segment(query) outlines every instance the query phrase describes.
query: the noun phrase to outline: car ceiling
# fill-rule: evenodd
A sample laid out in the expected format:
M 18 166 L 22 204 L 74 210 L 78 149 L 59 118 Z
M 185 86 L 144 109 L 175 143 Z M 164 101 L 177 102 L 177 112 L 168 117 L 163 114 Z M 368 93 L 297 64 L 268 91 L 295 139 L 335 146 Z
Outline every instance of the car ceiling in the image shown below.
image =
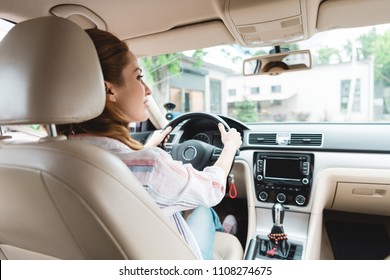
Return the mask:
M 31 18 L 55 14 L 59 16 L 67 17 L 85 28 L 94 25 L 112 32 L 120 38 L 127 41 L 132 51 L 138 56 L 154 55 L 212 46 L 229 43 L 242 42 L 242 35 L 237 31 L 240 21 L 245 27 L 250 24 L 244 20 L 250 18 L 258 23 L 257 28 L 270 29 L 268 33 L 276 37 L 261 42 L 262 45 L 278 45 L 284 38 L 282 27 L 274 29 L 274 23 L 279 23 L 280 18 L 290 18 L 289 13 L 297 7 L 302 13 L 302 35 L 300 39 L 307 39 L 319 31 L 343 27 L 348 27 L 389 22 L 390 1 L 386 0 L 242 0 L 137 0 L 130 1 L 120 0 L 75 0 L 71 1 L 55 0 L 36 0 L 32 1 L 18 0 L 0 0 L 0 17 L 16 23 Z

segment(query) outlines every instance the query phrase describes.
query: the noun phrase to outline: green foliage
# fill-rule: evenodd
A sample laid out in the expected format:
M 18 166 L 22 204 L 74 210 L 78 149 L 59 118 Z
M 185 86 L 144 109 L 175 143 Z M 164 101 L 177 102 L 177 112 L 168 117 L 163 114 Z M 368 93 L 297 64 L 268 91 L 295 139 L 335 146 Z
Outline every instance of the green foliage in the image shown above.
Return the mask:
M 291 51 L 295 51 L 301 49 L 299 48 L 297 43 L 288 43 L 290 44 L 285 44 L 280 47 L 283 48 L 287 48 Z
M 257 113 L 256 106 L 255 102 L 247 100 L 243 100 L 235 103 L 235 117 L 239 120 L 245 123 L 246 122 L 255 122 L 259 121 L 258 115 Z
M 174 53 L 172 54 L 167 54 L 150 57 L 141 58 L 140 63 L 142 66 L 146 75 L 152 80 L 154 84 L 159 84 L 163 80 L 170 76 L 175 76 L 181 73 L 182 69 L 182 65 L 181 61 L 184 54 L 182 53 Z M 201 67 L 203 63 L 203 57 L 207 55 L 207 52 L 202 49 L 199 49 L 194 52 L 192 56 L 194 60 L 193 67 Z
M 196 59 L 195 60 L 194 65 L 193 63 L 194 67 L 201 67 L 203 63 L 203 56 L 204 58 L 207 54 L 207 52 L 202 49 L 199 49 L 197 50 L 193 53 L 192 58 Z
M 158 83 L 159 81 L 163 79 L 167 72 L 174 75 L 180 73 L 181 69 L 181 61 L 180 59 L 182 55 L 181 53 L 176 53 L 172 54 L 167 54 L 156 56 L 150 57 L 146 57 L 139 60 L 144 69 L 144 73 L 152 79 L 154 83 Z
M 253 56 L 257 56 L 269 54 L 265 51 L 263 50 L 259 50 L 253 54 L 255 55 Z
M 375 56 L 375 79 L 376 83 L 383 83 L 383 85 L 387 87 L 390 86 L 390 30 L 387 30 L 383 35 L 377 34 L 375 27 L 366 34 L 359 37 L 359 41 L 361 45 L 361 49 L 360 53 L 362 59 L 368 59 L 371 55 Z
M 383 35 L 377 33 L 375 28 L 372 28 L 368 33 L 360 36 L 357 40 L 354 47 L 351 41 L 350 41 L 343 47 L 348 61 L 352 61 L 352 52 L 356 47 L 356 60 L 362 60 L 368 59 L 372 56 L 375 56 L 375 79 L 376 83 L 382 83 L 386 87 L 390 86 L 390 30 L 386 31 Z M 325 47 L 320 49 L 315 59 L 316 64 L 329 64 L 333 62 L 339 63 L 343 62 L 339 50 L 332 48 Z
M 163 109 L 163 104 L 169 101 L 169 88 L 167 87 L 169 84 L 169 78 L 174 76 L 181 75 L 182 71 L 182 57 L 185 55 L 182 53 L 175 53 L 171 54 L 167 54 L 150 57 L 146 57 L 139 60 L 139 62 L 144 71 L 143 72 L 145 76 L 145 80 L 150 86 L 154 86 L 153 91 L 154 99 L 162 111 Z M 202 58 L 207 54 L 204 50 L 196 50 L 193 55 L 194 61 L 194 67 L 200 67 L 203 62 Z
M 335 63 L 333 62 L 339 63 L 342 61 L 341 56 L 339 50 L 338 50 L 334 48 L 325 47 L 318 50 L 318 55 L 316 58 L 316 64 L 328 64 Z
M 377 40 L 380 35 L 378 34 L 377 33 L 375 28 L 372 28 L 368 33 L 360 36 L 359 39 L 358 39 L 361 45 L 361 49 L 360 51 L 361 57 L 358 58 L 364 59 L 368 59 L 371 54 L 373 54 L 372 44 Z
M 386 31 L 382 36 L 379 36 L 372 42 L 370 50 L 375 56 L 376 59 L 375 64 L 375 77 L 376 81 L 382 80 L 385 86 L 390 86 L 390 31 Z

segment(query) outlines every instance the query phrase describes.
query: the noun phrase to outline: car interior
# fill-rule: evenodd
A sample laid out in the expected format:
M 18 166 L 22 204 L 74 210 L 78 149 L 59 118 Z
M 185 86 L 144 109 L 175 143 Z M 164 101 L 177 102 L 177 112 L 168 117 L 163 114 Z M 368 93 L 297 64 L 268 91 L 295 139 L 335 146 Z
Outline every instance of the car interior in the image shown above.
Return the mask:
M 0 179 L 0 260 L 38 259 L 87 260 L 98 259 L 140 259 L 191 260 L 197 258 L 136 178 L 121 160 L 103 149 L 76 141 L 69 141 L 55 130 L 57 125 L 82 122 L 98 116 L 104 108 L 105 90 L 99 61 L 93 44 L 83 29 L 96 28 L 110 31 L 126 42 L 133 53 L 139 58 L 155 56 L 229 44 L 252 48 L 273 47 L 276 53 L 257 55 L 242 59 L 240 77 L 260 79 L 270 76 L 286 77 L 295 73 L 315 71 L 316 66 L 309 50 L 282 52 L 281 45 L 293 42 L 303 42 L 322 32 L 390 23 L 390 2 L 385 0 L 169 0 L 120 1 L 64 0 L 8 1 L 0 0 L 0 18 L 11 25 L 0 42 Z M 132 132 L 134 138 L 144 143 L 154 131 L 172 125 L 172 131 L 164 149 L 175 158 L 200 170 L 214 163 L 223 146 L 217 124 L 240 131 L 243 143 L 234 160 L 226 185 L 226 197 L 214 208 L 221 219 L 231 214 L 238 219 L 237 235 L 216 232 L 213 257 L 218 260 L 390 260 L 390 118 L 379 122 L 244 122 L 226 114 L 203 110 L 173 115 L 175 106 L 167 102 L 162 109 L 157 96 L 151 96 L 148 122 L 138 124 Z M 31 138 L 19 138 L 20 128 L 37 124 L 44 126 L 46 134 Z M 271 70 L 264 68 L 270 62 L 286 62 L 288 67 Z M 194 156 L 188 157 L 187 151 L 195 151 Z

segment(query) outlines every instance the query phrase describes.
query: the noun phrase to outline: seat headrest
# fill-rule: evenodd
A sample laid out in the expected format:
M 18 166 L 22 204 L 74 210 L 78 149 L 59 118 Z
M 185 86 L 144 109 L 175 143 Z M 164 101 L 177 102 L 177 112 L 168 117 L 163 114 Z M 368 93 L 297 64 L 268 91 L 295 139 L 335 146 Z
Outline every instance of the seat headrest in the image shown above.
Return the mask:
M 104 79 L 95 47 L 86 32 L 74 23 L 66 19 L 51 16 L 24 21 L 14 26 L 0 43 L 0 124 L 55 124 L 76 123 L 88 120 L 97 116 L 103 111 L 105 102 Z

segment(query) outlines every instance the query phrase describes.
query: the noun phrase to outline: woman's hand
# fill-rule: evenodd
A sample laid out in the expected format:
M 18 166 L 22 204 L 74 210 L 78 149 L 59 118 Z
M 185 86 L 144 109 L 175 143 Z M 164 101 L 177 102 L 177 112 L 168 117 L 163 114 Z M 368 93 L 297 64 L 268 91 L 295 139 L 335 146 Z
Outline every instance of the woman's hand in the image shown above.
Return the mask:
M 234 128 L 232 128 L 228 131 L 226 131 L 224 126 L 219 122 L 218 126 L 221 136 L 221 140 L 224 146 L 220 155 L 214 165 L 220 167 L 224 170 L 226 178 L 229 173 L 237 151 L 242 144 L 242 139 L 240 133 Z
M 162 144 L 164 147 L 169 137 L 169 133 L 171 132 L 172 128 L 173 127 L 168 126 L 165 130 L 161 131 L 154 131 L 152 135 L 147 141 L 147 142 L 144 146 L 145 148 L 150 147 L 156 147 L 161 144 Z
M 226 131 L 224 126 L 222 125 L 224 124 L 219 123 L 218 126 L 221 136 L 221 140 L 224 145 L 224 147 L 230 147 L 234 149 L 234 150 L 238 150 L 242 144 L 242 139 L 240 134 L 235 128 L 231 128 L 229 131 Z

